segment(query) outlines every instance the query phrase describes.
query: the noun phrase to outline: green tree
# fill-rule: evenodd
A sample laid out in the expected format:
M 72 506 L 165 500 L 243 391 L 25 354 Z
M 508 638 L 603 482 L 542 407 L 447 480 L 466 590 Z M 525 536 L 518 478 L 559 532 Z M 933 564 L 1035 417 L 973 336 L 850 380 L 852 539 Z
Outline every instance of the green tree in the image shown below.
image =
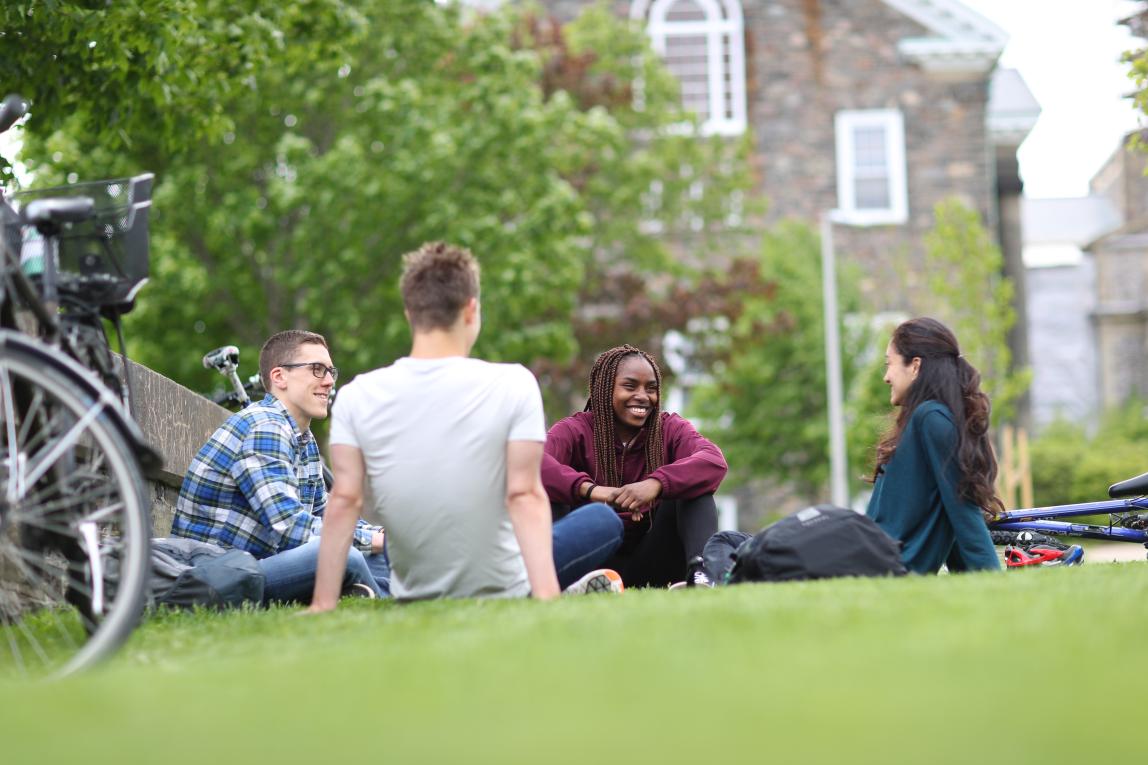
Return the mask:
M 1124 54 L 1124 60 L 1129 66 L 1128 78 L 1133 81 L 1135 88 L 1133 99 L 1136 106 L 1141 112 L 1148 114 L 1148 48 L 1142 47 L 1137 49 L 1129 51 Z M 1134 36 L 1141 39 L 1148 38 L 1148 3 L 1140 2 L 1140 8 L 1135 12 L 1125 17 L 1120 23 L 1128 27 Z M 1140 140 L 1139 145 L 1143 148 L 1144 144 Z
M 731 466 L 731 479 L 734 483 L 764 478 L 795 486 L 799 493 L 812 499 L 822 495 L 829 473 L 825 350 L 819 236 L 806 225 L 788 221 L 766 234 L 758 262 L 760 277 L 772 287 L 755 293 L 747 290 L 739 311 L 727 322 L 720 318 L 711 323 L 709 332 L 696 337 L 709 379 L 694 390 L 690 410 L 722 447 Z M 869 346 L 865 321 L 842 322 L 843 376 L 847 391 L 852 387 L 861 358 L 855 350 Z M 854 273 L 847 267 L 839 271 L 839 300 L 841 315 L 858 314 L 860 302 Z
M 1105 498 L 1108 485 L 1145 472 L 1144 445 L 1148 440 L 1148 407 L 1143 400 L 1133 400 L 1105 412 L 1095 433 L 1090 436 L 1082 426 L 1061 421 L 1052 423 L 1031 443 L 1034 501 L 1040 506 L 1095 501 Z
M 182 144 L 108 144 L 71 119 L 41 120 L 35 108 L 23 156 L 42 183 L 159 168 L 153 219 L 152 280 L 127 324 L 139 360 L 196 388 L 213 384 L 197 360 L 205 348 L 234 341 L 250 359 L 264 336 L 280 328 L 304 325 L 331 336 L 339 363 L 348 373 L 389 361 L 406 350 L 408 339 L 396 288 L 401 255 L 426 240 L 447 239 L 471 247 L 483 266 L 485 332 L 476 351 L 491 358 L 566 365 L 584 340 L 598 350 L 577 306 L 588 294 L 614 296 L 600 287 L 629 277 L 648 284 L 656 273 L 673 276 L 655 297 L 670 297 L 679 280 L 695 280 L 692 270 L 677 268 L 663 240 L 636 225 L 642 218 L 659 220 L 662 231 L 723 215 L 729 187 L 746 184 L 744 171 L 728 159 L 741 147 L 689 138 L 678 128 L 689 121 L 640 30 L 595 7 L 574 24 L 546 38 L 531 27 L 531 16 L 512 9 L 484 16 L 417 0 L 372 0 L 328 5 L 330 24 L 305 27 L 260 51 L 265 58 L 254 83 L 240 66 L 228 88 L 218 88 L 221 128 L 188 135 Z M 647 85 L 645 107 L 636 110 L 626 92 L 637 73 Z M 659 207 L 648 204 L 652 181 L 666 177 Z M 548 75 L 570 73 L 574 61 L 582 69 L 560 87 Z M 192 16 L 214 12 L 214 1 L 186 7 Z
M 639 25 L 619 21 L 609 3 L 601 1 L 586 8 L 571 24 L 561 25 L 542 15 L 525 17 L 522 37 L 543 55 L 543 91 L 570 96 L 582 111 L 599 119 L 608 114 L 622 129 L 609 134 L 609 142 L 586 145 L 565 173 L 585 201 L 589 223 L 586 270 L 577 291 L 577 309 L 570 317 L 577 353 L 540 360 L 534 364 L 547 394 L 548 415 L 559 418 L 584 401 L 587 374 L 597 354 L 610 347 L 631 342 L 662 357 L 664 336 L 671 330 L 685 331 L 693 319 L 736 311 L 742 291 L 762 289 L 738 263 L 747 239 L 736 221 L 754 215 L 760 203 L 747 196 L 752 184 L 749 134 L 740 139 L 700 136 L 694 116 L 681 109 L 678 82 L 668 74 Z M 662 363 L 663 372 L 672 381 L 675 370 Z
M 993 402 L 993 425 L 1009 420 L 1014 413 L 1016 399 L 1029 387 L 1031 371 L 1014 369 L 1007 338 L 1009 330 L 1018 319 L 1012 302 L 1014 291 L 1011 281 L 1003 275 L 1003 257 L 976 213 L 957 200 L 951 199 L 937 204 L 934 209 L 935 225 L 925 236 L 926 260 L 928 267 L 927 289 L 920 293 L 910 293 L 912 308 L 918 314 L 934 316 L 947 324 L 957 336 L 964 355 L 981 372 L 982 388 Z
M 1030 372 L 1013 370 L 1007 336 L 1017 317 L 1012 306 L 1013 286 L 1003 275 L 1003 258 L 975 213 L 956 200 L 947 200 L 935 206 L 935 224 L 925 237 L 927 273 L 921 288 L 907 290 L 911 314 L 930 315 L 946 323 L 956 334 L 966 357 L 982 374 L 982 387 L 992 399 L 994 425 L 1006 420 L 1013 414 L 1015 402 L 1029 384 Z M 866 361 L 851 394 L 848 438 L 851 472 L 871 477 L 876 442 L 892 424 L 894 413 L 889 404 L 889 388 L 883 383 L 885 347 L 897 322 L 891 321 L 872 326 L 870 345 L 862 354 Z
M 286 65 L 307 66 L 310 62 L 283 55 L 294 40 L 307 39 L 311 61 L 334 55 L 346 42 L 366 34 L 365 19 L 345 0 L 303 0 L 287 3 L 269 3 L 256 0 L 135 0 L 131 2 L 97 2 L 78 0 L 9 0 L 0 7 L 0 86 L 9 91 L 20 89 L 32 102 L 31 131 L 44 136 L 63 129 L 116 156 L 124 154 L 143 159 L 150 169 L 162 172 L 164 161 L 203 141 L 217 139 L 235 127 L 228 107 L 236 101 L 257 94 L 264 76 Z M 8 174 L 8 161 L 0 157 L 0 173 Z
M 857 339 L 863 344 L 856 349 L 858 368 L 847 402 L 848 421 L 846 434 L 850 476 L 853 490 L 869 488 L 868 481 L 872 479 L 878 441 L 893 424 L 895 412 L 890 403 L 890 389 L 884 381 L 885 368 L 884 363 L 886 346 L 896 325 L 895 321 L 875 322 L 861 313 L 858 318 L 867 324 L 869 331 Z

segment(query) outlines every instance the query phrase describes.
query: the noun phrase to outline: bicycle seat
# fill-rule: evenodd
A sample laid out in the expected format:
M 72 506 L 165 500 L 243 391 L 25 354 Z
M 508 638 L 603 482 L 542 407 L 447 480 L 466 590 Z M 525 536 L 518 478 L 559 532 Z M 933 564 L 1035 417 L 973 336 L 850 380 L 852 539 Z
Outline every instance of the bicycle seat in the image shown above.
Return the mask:
M 1110 498 L 1116 498 L 1131 497 L 1144 495 L 1148 495 L 1148 472 L 1138 476 L 1112 485 L 1108 491 Z
M 50 233 L 62 224 L 80 222 L 92 216 L 94 208 L 94 200 L 90 197 L 61 197 L 40 199 L 29 202 L 21 211 L 21 216 L 26 224 L 34 226 L 43 233 L 46 228 Z

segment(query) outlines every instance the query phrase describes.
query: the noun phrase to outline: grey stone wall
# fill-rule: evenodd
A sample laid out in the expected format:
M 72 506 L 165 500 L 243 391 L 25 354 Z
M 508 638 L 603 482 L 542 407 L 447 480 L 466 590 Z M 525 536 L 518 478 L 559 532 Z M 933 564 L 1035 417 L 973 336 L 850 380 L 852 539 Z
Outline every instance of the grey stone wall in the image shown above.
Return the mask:
M 1096 330 L 1100 375 L 1101 404 L 1106 407 L 1120 405 L 1132 396 L 1148 397 L 1148 178 L 1146 174 L 1148 158 L 1131 146 L 1130 133 L 1090 183 L 1092 192 L 1106 198 L 1116 206 L 1124 223 L 1119 229 L 1091 244 L 1088 248 L 1094 257 L 1096 266 L 1096 304 L 1092 317 Z
M 1096 303 L 1092 316 L 1096 329 L 1100 374 L 1101 404 L 1106 407 L 1120 405 L 1131 396 L 1148 396 L 1148 298 L 1148 233 L 1131 233 L 1111 235 L 1090 247 L 1096 265 Z
M 170 530 L 175 503 L 184 474 L 196 452 L 230 413 L 197 393 L 139 364 L 128 361 L 133 400 L 132 404 L 133 414 L 148 441 L 163 453 L 164 467 L 159 480 L 150 482 L 153 536 L 167 536 Z
M 1136 133 L 1131 133 L 1126 136 L 1118 147 L 1089 183 L 1091 192 L 1107 198 L 1119 211 L 1124 221 L 1142 223 L 1143 219 L 1148 213 L 1148 180 L 1144 177 L 1148 169 L 1148 158 L 1131 144 Z M 1144 225 L 1138 225 L 1137 230 L 1141 229 Z
M 1059 418 L 1081 423 L 1094 422 L 1097 405 L 1100 375 L 1097 365 L 1097 343 L 1090 315 L 1093 308 L 1095 271 L 1093 259 L 1086 257 L 1076 264 L 1028 269 L 1026 276 L 1029 299 L 1027 321 L 1033 351 L 1032 412 L 1034 424 L 1040 428 Z

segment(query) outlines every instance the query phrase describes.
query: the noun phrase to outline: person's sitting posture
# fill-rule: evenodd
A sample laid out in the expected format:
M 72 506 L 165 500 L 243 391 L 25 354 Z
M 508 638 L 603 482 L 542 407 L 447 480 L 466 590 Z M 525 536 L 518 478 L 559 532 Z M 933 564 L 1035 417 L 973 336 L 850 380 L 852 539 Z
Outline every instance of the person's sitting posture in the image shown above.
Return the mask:
M 224 546 L 245 550 L 256 557 L 266 578 L 265 597 L 266 602 L 306 602 L 312 593 L 318 558 L 318 540 L 327 499 L 318 447 L 310 428 L 312 420 L 326 418 L 329 398 L 337 376 L 324 337 L 315 333 L 290 329 L 268 338 L 260 353 L 260 373 L 268 396 L 235 414 L 220 426 L 195 456 L 182 483 L 171 534 Z M 356 548 L 340 578 L 341 591 L 385 596 L 389 573 L 383 549 L 383 529 L 363 523 L 355 531 Z
M 728 471 L 722 452 L 681 416 L 660 411 L 661 375 L 653 357 L 637 348 L 625 344 L 599 355 L 589 376 L 589 399 L 585 409 L 556 423 L 548 433 L 542 470 L 543 480 L 550 499 L 556 506 L 575 507 L 587 502 L 604 502 L 614 507 L 625 524 L 625 539 L 619 551 L 606 565 L 618 570 L 627 586 L 665 586 L 685 579 L 688 561 L 701 554 L 705 543 L 717 529 L 717 512 L 713 495 Z
M 998 468 L 989 436 L 991 401 L 980 388 L 980 374 L 962 354 L 956 337 L 944 324 L 927 316 L 906 320 L 896 328 L 886 350 L 885 382 L 891 387 L 890 402 L 898 411 L 891 428 L 877 446 L 873 479 L 874 487 L 866 513 L 890 536 L 902 543 L 902 561 L 910 571 L 923 574 L 937 573 L 946 562 L 950 571 L 997 570 L 1001 565 L 985 521 L 985 514 L 995 515 L 1005 508 L 994 487 Z
M 621 524 L 607 505 L 593 505 L 553 526 L 539 471 L 546 434 L 540 389 L 533 375 L 519 364 L 496 364 L 468 357 L 481 329 L 478 264 L 467 250 L 433 242 L 406 256 L 400 286 L 413 337 L 410 355 L 358 377 L 342 389 L 334 409 L 330 443 L 335 480 L 321 545 L 320 567 L 311 611 L 334 609 L 342 566 L 363 501 L 363 481 L 368 478 L 380 517 L 388 531 L 392 594 L 401 601 L 449 597 L 553 597 L 568 586 L 618 588 L 617 574 L 593 572 L 621 543 Z

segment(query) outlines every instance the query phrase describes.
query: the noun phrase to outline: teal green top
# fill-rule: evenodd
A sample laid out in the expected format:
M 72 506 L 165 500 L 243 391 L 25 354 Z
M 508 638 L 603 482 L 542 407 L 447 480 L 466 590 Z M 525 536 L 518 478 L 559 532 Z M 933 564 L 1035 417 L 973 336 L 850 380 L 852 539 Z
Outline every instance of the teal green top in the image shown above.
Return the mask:
M 918 406 L 909 419 L 892 459 L 877 478 L 867 513 L 886 533 L 903 543 L 902 559 L 908 569 L 918 573 L 936 573 L 948 559 L 951 570 L 999 570 L 1000 564 L 980 508 L 959 496 L 956 452 L 957 432 L 950 409 L 933 399 Z

